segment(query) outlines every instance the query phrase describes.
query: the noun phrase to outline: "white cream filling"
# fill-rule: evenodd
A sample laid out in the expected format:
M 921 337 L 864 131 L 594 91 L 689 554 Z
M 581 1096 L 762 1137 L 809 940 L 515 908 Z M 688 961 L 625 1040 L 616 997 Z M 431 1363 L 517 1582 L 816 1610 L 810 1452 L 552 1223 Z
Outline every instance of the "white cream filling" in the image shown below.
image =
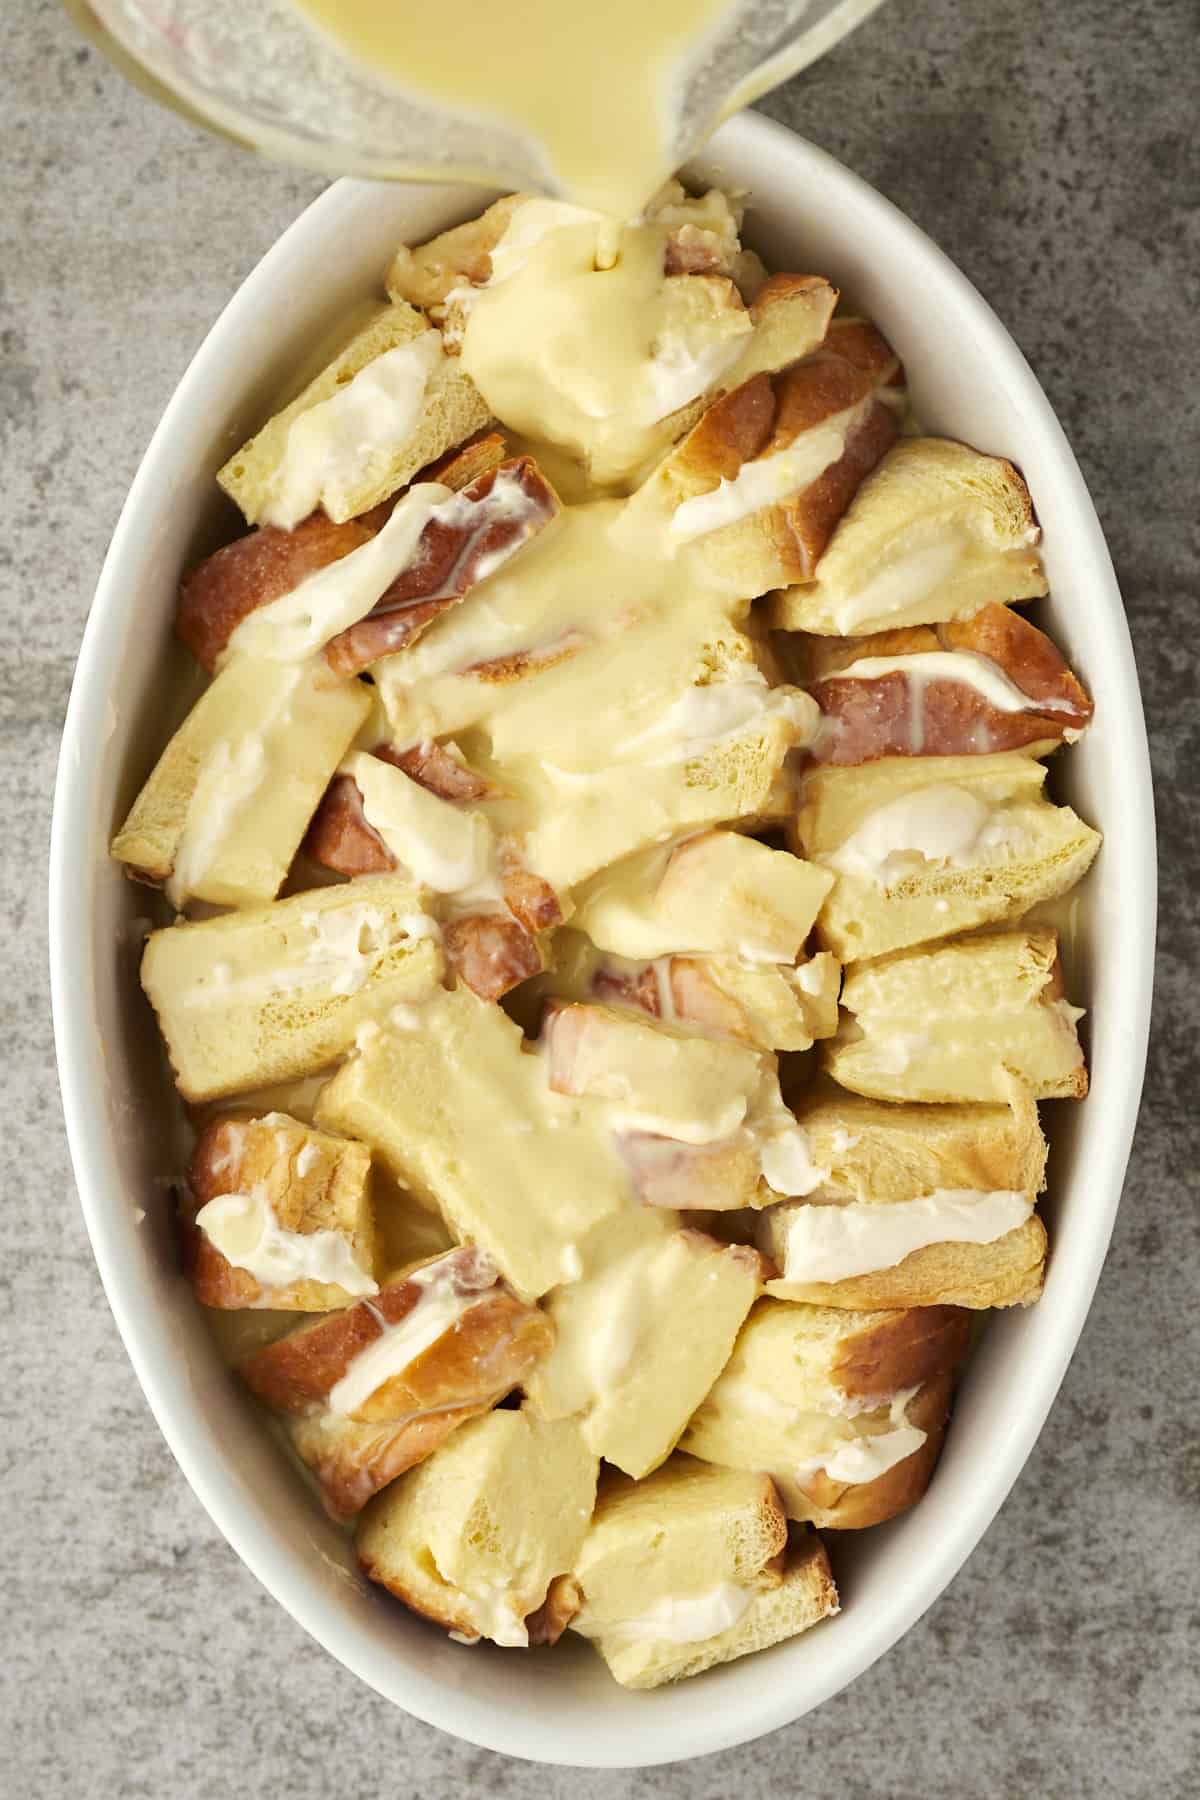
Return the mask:
M 906 793 L 869 814 L 839 848 L 814 859 L 842 874 L 860 876 L 884 887 L 933 865 L 965 867 L 987 860 L 990 853 L 1017 848 L 1027 839 L 1025 831 L 1004 818 L 1004 808 L 990 806 L 968 789 L 951 783 L 938 783 Z
M 803 690 L 786 686 L 770 687 L 759 672 L 742 679 L 687 687 L 664 717 L 614 748 L 614 758 L 638 761 L 651 768 L 700 758 L 721 744 L 760 729 L 774 719 L 783 719 L 794 729 L 799 746 L 812 742 L 821 718 L 815 702 Z
M 788 1196 L 801 1197 L 813 1192 L 828 1178 L 830 1171 L 814 1164 L 807 1135 L 784 1103 L 775 1074 L 765 1072 L 747 1123 L 758 1146 L 763 1177 L 774 1192 Z
M 428 482 L 411 487 L 395 506 L 388 521 L 374 537 L 354 551 L 308 576 L 295 589 L 245 616 L 231 635 L 224 656 L 258 656 L 277 661 L 304 660 L 321 650 L 332 638 L 365 618 L 398 575 L 409 565 L 423 530 L 444 504 L 459 498 L 442 483 Z
M 392 945 L 394 932 L 401 932 L 405 927 L 367 904 L 358 904 L 339 908 L 306 912 L 301 917 L 301 924 L 313 935 L 305 957 L 311 968 L 272 971 L 264 983 L 269 990 L 299 988 L 327 982 L 332 993 L 345 996 L 362 990 L 382 954 Z M 253 986 L 253 979 L 242 985 Z
M 1070 702 L 1055 700 L 1034 700 L 1020 689 L 997 663 L 984 656 L 973 652 L 930 651 L 894 656 L 867 657 L 832 672 L 828 679 L 872 680 L 898 671 L 923 687 L 929 681 L 953 682 L 971 688 L 999 712 L 1014 713 L 1030 710 L 1045 712 L 1075 710 Z
M 899 556 L 857 590 L 833 604 L 831 612 L 840 633 L 851 636 L 864 621 L 886 617 L 908 609 L 951 577 L 966 551 L 966 543 L 955 535 Z
M 266 1289 L 281 1289 L 305 1280 L 338 1287 L 356 1298 L 376 1294 L 379 1286 L 356 1259 L 351 1242 L 343 1232 L 327 1229 L 301 1233 L 283 1228 L 268 1200 L 260 1194 L 228 1193 L 214 1197 L 197 1212 L 196 1225 L 228 1263 L 249 1273 Z
M 494 844 L 490 825 L 482 813 L 465 810 L 428 791 L 396 766 L 366 752 L 354 752 L 344 761 L 341 772 L 352 776 L 361 794 L 364 816 L 396 860 L 420 884 L 442 895 L 477 888 L 490 874 Z
M 914 1200 L 886 1203 L 812 1204 L 794 1209 L 789 1215 L 785 1239 L 784 1279 L 806 1282 L 835 1282 L 897 1265 L 915 1251 L 936 1243 L 990 1244 L 1023 1224 L 1033 1212 L 1033 1196 L 1013 1191 L 937 1190 Z
M 168 899 L 178 911 L 211 870 L 233 830 L 238 812 L 260 792 L 269 770 L 269 760 L 261 735 L 252 732 L 235 745 L 223 738 L 202 762 L 186 813 L 182 835 L 175 852 L 172 871 L 164 887 Z
M 422 1289 L 417 1302 L 401 1320 L 389 1325 L 377 1311 L 374 1316 L 381 1329 L 381 1333 L 352 1360 L 345 1373 L 328 1393 L 327 1405 L 333 1413 L 352 1417 L 379 1387 L 397 1376 L 456 1325 L 462 1317 L 487 1296 L 488 1289 L 459 1293 L 436 1265 L 416 1271 L 410 1279 Z
M 265 522 L 290 530 L 317 508 L 328 483 L 349 488 L 369 474 L 373 462 L 409 440 L 419 422 L 429 378 L 444 356 L 439 333 L 429 330 L 373 359 L 328 398 L 298 415 L 289 426 L 282 459 L 271 480 L 269 495 L 261 515 Z
M 832 1481 L 852 1485 L 864 1484 L 878 1478 L 919 1449 L 926 1439 L 925 1431 L 908 1423 L 906 1419 L 907 1406 L 918 1391 L 915 1386 L 895 1394 L 890 1409 L 890 1429 L 868 1436 L 860 1436 L 841 1442 L 830 1452 L 798 1465 L 794 1472 L 797 1483 L 802 1487 L 821 1471 Z
M 725 1580 L 704 1591 L 691 1595 L 666 1595 L 640 1614 L 614 1622 L 591 1621 L 585 1611 L 572 1622 L 572 1628 L 586 1635 L 626 1641 L 666 1642 L 688 1644 L 706 1641 L 730 1629 L 740 1621 L 755 1597 L 755 1590 Z
M 480 1634 L 503 1647 L 527 1648 L 529 1644 L 528 1631 L 523 1618 L 517 1614 L 512 1594 L 501 1585 L 480 1582 L 471 1588 L 460 1588 L 461 1592 L 469 1605 Z
M 707 392 L 742 353 L 745 340 L 735 336 L 722 337 L 695 350 L 680 332 L 664 331 L 659 335 L 652 357 L 639 370 L 635 390 L 637 396 L 633 410 L 636 421 L 647 428 L 667 418 Z
M 855 413 L 853 409 L 833 419 L 805 432 L 786 448 L 744 463 L 733 480 L 723 478 L 716 487 L 682 502 L 674 509 L 669 528 L 673 541 L 686 542 L 731 524 L 803 491 L 844 455 L 847 429 Z

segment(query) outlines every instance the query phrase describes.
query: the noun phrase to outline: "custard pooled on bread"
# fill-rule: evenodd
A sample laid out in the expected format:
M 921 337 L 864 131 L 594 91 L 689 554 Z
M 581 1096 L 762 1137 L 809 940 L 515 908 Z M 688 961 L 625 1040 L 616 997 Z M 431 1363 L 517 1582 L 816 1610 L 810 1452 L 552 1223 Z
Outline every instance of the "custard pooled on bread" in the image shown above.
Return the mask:
M 746 198 L 668 184 L 628 222 L 521 193 L 393 258 L 369 319 L 216 475 L 247 531 L 182 573 L 175 628 L 208 682 L 134 795 L 111 854 L 168 903 L 146 943 L 140 975 L 197 1138 L 176 1208 L 183 1268 L 243 1386 L 327 1512 L 350 1531 L 362 1574 L 459 1643 L 552 1650 L 568 1631 L 589 1642 L 622 1685 L 651 1689 L 815 1629 L 838 1612 L 836 1533 L 871 1528 L 921 1501 L 948 1428 L 972 1313 L 1038 1301 L 1046 1268 L 1044 1100 L 1086 1093 L 1062 902 L 1086 873 L 1100 839 L 1058 794 L 1053 767 L 1092 720 L 1092 700 L 1057 645 L 1017 608 L 1047 592 L 1031 495 L 1000 450 L 917 434 L 899 350 L 818 271 L 769 271 L 741 240 Z

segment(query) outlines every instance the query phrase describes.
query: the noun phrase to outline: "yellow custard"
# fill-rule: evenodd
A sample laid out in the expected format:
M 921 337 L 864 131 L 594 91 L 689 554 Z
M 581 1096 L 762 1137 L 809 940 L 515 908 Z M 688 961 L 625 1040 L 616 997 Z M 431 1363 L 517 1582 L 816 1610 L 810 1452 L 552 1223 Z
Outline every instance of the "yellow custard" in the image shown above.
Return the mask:
M 531 132 L 543 145 L 552 175 L 573 200 L 621 218 L 633 214 L 672 169 L 677 105 L 685 72 L 703 50 L 718 22 L 732 11 L 728 0 L 610 0 L 600 6 L 565 6 L 561 0 L 460 0 L 451 14 L 393 0 L 296 0 L 296 4 L 353 56 L 417 96 L 462 112 L 488 115 Z

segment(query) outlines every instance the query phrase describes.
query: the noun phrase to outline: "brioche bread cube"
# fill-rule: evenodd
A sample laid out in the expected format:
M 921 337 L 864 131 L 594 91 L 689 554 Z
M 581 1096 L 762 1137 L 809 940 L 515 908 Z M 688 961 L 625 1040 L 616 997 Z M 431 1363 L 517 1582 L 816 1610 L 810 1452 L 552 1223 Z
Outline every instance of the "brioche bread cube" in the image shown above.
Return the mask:
M 608 1006 L 626 1007 L 707 1033 L 740 1039 L 762 1050 L 803 1050 L 837 1030 L 841 965 L 825 951 L 794 965 L 751 962 L 736 957 L 672 955 L 643 962 L 598 952 L 580 932 L 570 928 L 555 935 L 551 968 L 523 992 L 522 1016 L 534 1030 L 544 999 L 597 1000 Z
M 510 1390 L 553 1342 L 553 1327 L 543 1313 L 518 1301 L 499 1281 L 491 1260 L 469 1246 L 453 1249 L 389 1280 L 372 1300 L 309 1323 L 240 1357 L 237 1371 L 258 1399 L 281 1415 L 292 1447 L 313 1473 L 326 1508 L 338 1519 L 350 1518 L 376 1492 L 435 1450 L 458 1426 L 488 1410 Z
M 1048 591 L 1036 546 L 1040 537 L 1026 485 L 1012 464 L 947 438 L 902 438 L 865 479 L 820 560 L 813 581 L 783 589 L 775 598 L 772 620 L 776 628 L 842 636 L 863 634 L 901 626 L 968 618 L 986 604 L 1027 600 Z
M 355 1535 L 356 1552 L 364 1572 L 418 1612 L 447 1629 L 470 1638 L 485 1637 L 506 1647 L 525 1647 L 530 1641 L 529 1618 L 543 1607 L 552 1582 L 569 1572 L 578 1554 L 594 1507 L 598 1464 L 572 1420 L 545 1421 L 525 1410 L 496 1410 L 459 1428 L 435 1453 L 373 1500 L 362 1513 Z
M 276 1411 L 302 1413 L 318 1408 L 365 1423 L 381 1423 L 502 1397 L 553 1344 L 554 1330 L 544 1314 L 520 1301 L 505 1287 L 490 1259 L 470 1245 L 452 1249 L 389 1279 L 373 1298 L 301 1326 L 239 1363 L 239 1374 L 259 1399 Z
M 326 1312 L 378 1291 L 375 1275 L 377 1244 L 370 1194 L 370 1155 L 363 1145 L 326 1135 L 281 1112 L 254 1119 L 222 1118 L 209 1123 L 196 1143 L 188 1172 L 192 1205 L 182 1220 L 185 1261 L 197 1299 L 206 1306 L 224 1309 L 264 1307 L 280 1311 Z
M 840 294 L 824 277 L 778 271 L 767 278 L 748 307 L 753 331 L 732 368 L 725 375 L 721 389 L 729 392 L 761 374 L 771 374 L 783 370 L 820 348 L 826 338 Z M 685 429 L 695 422 L 697 414 L 686 420 Z
M 708 577 L 738 594 L 755 596 L 810 578 L 856 488 L 898 436 L 898 406 L 880 397 L 875 373 L 836 353 L 831 334 L 824 347 L 776 376 L 758 375 L 718 399 L 660 467 L 650 483 L 657 502 L 669 516 L 669 533 Z M 885 344 L 882 366 L 896 367 Z
M 285 1441 L 312 1478 L 319 1499 L 328 1515 L 343 1525 L 353 1520 L 374 1496 L 433 1453 L 464 1424 L 489 1412 L 494 1401 L 490 1395 L 457 1406 L 418 1414 L 394 1421 L 361 1422 L 320 1407 L 304 1413 L 281 1415 L 280 1420 Z
M 820 718 L 814 703 L 796 687 L 767 685 L 750 638 L 726 625 L 680 626 L 677 604 L 673 615 L 630 626 L 523 681 L 489 720 L 488 735 L 499 776 L 533 801 L 517 828 L 525 832 L 525 862 L 559 890 L 570 890 L 632 853 L 722 822 L 768 820 L 788 805 L 791 787 L 780 782 L 789 751 L 812 740 Z
M 801 1052 L 818 1040 L 830 1037 L 837 1031 L 841 964 L 828 952 L 820 952 L 796 965 L 755 963 L 732 957 L 671 957 L 669 977 L 676 1018 L 699 1027 L 727 1031 L 766 1050 Z
M 1084 875 L 1099 849 L 1100 836 L 1067 806 L 1055 806 L 1044 796 L 1045 765 L 1018 753 L 921 759 L 891 758 L 858 768 L 823 767 L 807 774 L 795 834 L 806 855 L 836 875 L 816 923 L 819 940 L 846 962 L 874 957 L 985 924 L 1014 920 L 1035 905 L 1067 891 Z
M 966 1348 L 967 1314 L 955 1308 L 937 1307 L 859 1314 L 768 1299 L 753 1308 L 726 1367 L 688 1425 L 679 1448 L 722 1466 L 769 1472 L 790 1518 L 838 1528 L 857 1528 L 884 1521 L 916 1501 L 927 1485 L 940 1447 L 949 1405 L 951 1369 Z
M 614 1129 L 651 1132 L 694 1144 L 705 1144 L 730 1136 L 744 1123 L 763 1079 L 766 1061 L 755 1049 L 728 1039 L 707 1038 L 624 1009 L 587 1004 L 552 1003 L 545 1012 L 542 1035 L 549 1084 L 557 1094 L 590 1096 L 611 1103 Z
M 808 689 L 823 711 L 822 728 L 808 755 L 815 761 L 853 767 L 886 756 L 972 756 L 1021 749 L 1040 756 L 1085 729 L 1094 713 L 1091 700 L 1052 641 L 1011 607 L 989 603 L 967 620 L 904 628 L 852 638 L 793 636 L 783 653 L 791 674 Z
M 826 1171 L 815 1201 L 784 1202 L 761 1215 L 761 1246 L 781 1272 L 766 1288 L 771 1295 L 817 1305 L 859 1309 L 943 1305 L 977 1308 L 1031 1303 L 1041 1291 L 1046 1249 L 1045 1228 L 1031 1210 L 1044 1183 L 1046 1147 L 1034 1102 L 1014 1084 L 1011 1105 L 899 1105 L 874 1101 L 821 1085 L 796 1109 L 814 1161 Z M 836 1279 L 815 1278 L 818 1256 L 842 1256 L 844 1268 L 857 1262 L 859 1270 Z M 1020 1221 L 1001 1231 L 1007 1215 Z M 982 1228 L 1000 1235 L 973 1237 Z
M 835 880 L 830 872 L 732 830 L 708 830 L 667 848 L 657 846 L 602 872 L 577 894 L 573 922 L 599 949 L 632 959 L 651 959 L 674 952 L 705 953 L 771 963 L 794 963 Z
M 141 983 L 155 1010 L 181 1093 L 189 1101 L 203 1101 L 298 1078 L 326 1067 L 351 1047 L 362 1028 L 380 1023 L 392 1009 L 422 1003 L 437 989 L 444 966 L 417 891 L 406 878 L 383 875 L 295 895 L 267 906 L 169 927 L 150 934 L 141 964 Z
M 901 951 L 847 971 L 840 1002 L 848 1015 L 837 1036 L 822 1047 L 826 1071 L 844 1088 L 882 1100 L 934 1102 L 993 1102 L 1006 1096 L 1014 1076 L 1038 1099 L 1081 1096 L 1087 1092 L 1087 1070 L 1075 1028 L 1080 1012 L 1065 999 L 1056 932 L 1046 927 L 965 938 L 932 950 Z
M 425 1204 L 440 1209 L 456 1235 L 486 1251 L 521 1298 L 534 1299 L 564 1279 L 591 1230 L 630 1203 L 629 1182 L 604 1121 L 583 1103 L 555 1093 L 548 1084 L 544 1058 L 523 1047 L 520 1030 L 501 1009 L 459 988 L 439 994 L 422 1008 L 419 1029 L 386 1031 L 337 1073 L 316 1103 L 319 1124 L 367 1142 L 390 1173 Z
M 234 659 L 217 675 L 165 749 L 112 844 L 110 853 L 140 879 L 165 886 L 177 908 L 192 897 L 220 905 L 245 906 L 272 900 L 283 883 L 308 824 L 335 769 L 370 710 L 369 692 L 358 684 L 335 684 L 320 665 L 295 665 Z
M 515 214 L 533 197 L 519 192 L 494 201 L 479 216 L 442 232 L 418 247 L 399 246 L 385 274 L 385 288 L 392 302 L 415 305 L 440 322 L 454 289 L 483 286 L 493 274 L 491 252 L 503 238 Z
M 217 479 L 252 525 L 262 520 L 290 529 L 320 505 L 335 523 L 360 515 L 388 499 L 420 470 L 489 422 L 491 411 L 455 359 L 445 357 L 440 337 L 422 313 L 401 302 L 382 309 L 293 401 L 274 416 L 218 472 Z M 403 379 L 393 393 L 386 377 L 393 366 Z M 371 390 L 369 398 L 355 389 L 365 372 Z
M 648 1688 L 685 1677 L 792 1636 L 837 1610 L 837 1596 L 825 1551 L 815 1534 L 802 1535 L 789 1551 L 787 1523 L 772 1483 L 763 1474 L 719 1469 L 678 1454 L 643 1482 L 607 1475 L 599 1491 L 596 1510 L 573 1573 L 584 1598 L 570 1628 L 591 1639 L 616 1680 L 629 1688 Z
M 596 1453 L 637 1479 L 665 1461 L 695 1409 L 722 1369 L 741 1325 L 761 1289 L 764 1266 L 755 1251 L 743 1245 L 723 1246 L 702 1232 L 676 1229 L 672 1213 L 646 1209 L 628 1209 L 585 1246 L 580 1276 L 555 1290 L 546 1304 L 557 1333 L 555 1348 L 532 1370 L 526 1384 L 530 1406 L 546 1418 L 579 1417 L 584 1439 Z

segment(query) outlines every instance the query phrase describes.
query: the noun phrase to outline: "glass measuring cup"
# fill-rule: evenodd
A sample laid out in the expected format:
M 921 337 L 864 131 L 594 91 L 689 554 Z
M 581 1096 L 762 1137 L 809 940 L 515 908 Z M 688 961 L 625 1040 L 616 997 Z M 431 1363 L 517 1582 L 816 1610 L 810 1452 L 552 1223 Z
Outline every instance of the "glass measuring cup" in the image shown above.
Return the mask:
M 190 118 L 277 159 L 332 173 L 348 173 L 376 178 L 473 180 L 507 188 L 530 187 L 561 196 L 565 190 L 553 167 L 545 144 L 513 118 L 450 109 L 375 73 L 317 30 L 289 0 L 63 0 L 74 21 L 140 86 Z M 701 45 L 682 65 L 658 179 L 692 153 L 720 120 L 815 60 L 876 8 L 882 0 L 732 0 Z

